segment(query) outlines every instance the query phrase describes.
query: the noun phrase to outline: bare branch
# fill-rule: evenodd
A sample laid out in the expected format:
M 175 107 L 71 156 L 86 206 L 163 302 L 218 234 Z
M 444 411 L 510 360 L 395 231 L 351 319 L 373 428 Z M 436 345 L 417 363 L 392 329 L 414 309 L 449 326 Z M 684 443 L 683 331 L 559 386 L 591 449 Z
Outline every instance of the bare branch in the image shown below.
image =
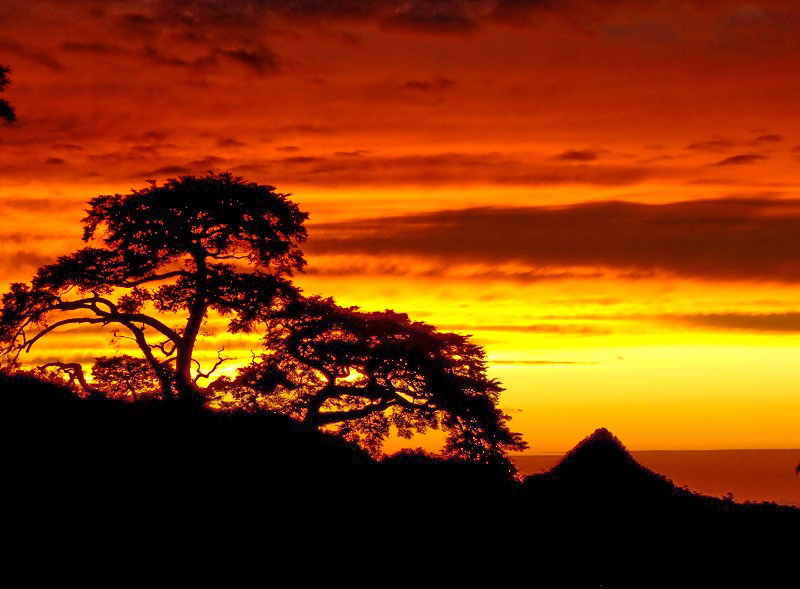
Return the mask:
M 199 378 L 209 378 L 216 370 L 221 364 L 228 360 L 234 359 L 232 357 L 228 357 L 222 356 L 222 351 L 224 351 L 224 347 L 218 351 L 218 360 L 208 372 L 204 373 L 200 372 L 200 364 L 197 360 L 193 359 L 193 360 L 197 365 L 197 374 L 193 380 L 194 383 L 196 384 Z

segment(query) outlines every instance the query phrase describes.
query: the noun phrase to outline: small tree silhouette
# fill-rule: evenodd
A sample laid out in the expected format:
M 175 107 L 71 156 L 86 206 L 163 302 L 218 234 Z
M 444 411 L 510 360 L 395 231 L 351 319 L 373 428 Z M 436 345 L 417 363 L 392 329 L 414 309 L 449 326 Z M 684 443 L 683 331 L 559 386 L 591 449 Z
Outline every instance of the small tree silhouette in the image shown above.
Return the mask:
M 0 120 L 3 120 L 8 123 L 16 122 L 16 114 L 14 108 L 9 104 L 7 100 L 0 98 Z M 8 75 L 11 71 L 9 67 L 0 65 L 0 93 L 4 92 L 11 81 Z

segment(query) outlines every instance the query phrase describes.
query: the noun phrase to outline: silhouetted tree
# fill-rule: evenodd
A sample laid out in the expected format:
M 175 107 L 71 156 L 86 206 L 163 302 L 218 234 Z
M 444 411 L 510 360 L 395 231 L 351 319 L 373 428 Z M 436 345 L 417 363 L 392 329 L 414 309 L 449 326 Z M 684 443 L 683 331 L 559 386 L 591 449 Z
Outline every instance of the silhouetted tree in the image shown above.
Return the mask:
M 209 310 L 227 317 L 230 332 L 246 332 L 297 297 L 298 291 L 288 278 L 306 263 L 297 245 L 306 239 L 306 214 L 273 187 L 249 183 L 225 173 L 201 177 L 185 176 L 126 194 L 93 197 L 85 221 L 84 241 L 94 240 L 101 247 L 87 247 L 40 269 L 30 284 L 14 283 L 3 297 L 0 320 L 0 354 L 9 364 L 51 332 L 63 326 L 78 325 L 112 326 L 128 333 L 151 368 L 164 398 L 199 398 L 198 375 L 207 377 L 220 364 L 203 373 L 194 355 L 195 344 Z M 163 316 L 172 316 L 179 327 L 169 326 Z
M 16 121 L 16 114 L 14 108 L 4 99 L 0 99 L 0 119 L 8 123 Z M 11 81 L 8 75 L 11 72 L 9 67 L 0 65 L 0 93 L 4 92 Z
M 278 410 L 317 427 L 333 426 L 344 437 L 358 442 L 373 453 L 377 453 L 393 427 L 400 436 L 408 438 L 431 429 L 442 429 L 448 433 L 444 456 L 488 463 L 506 462 L 507 451 L 524 449 L 527 445 L 507 427 L 508 417 L 495 406 L 502 389 L 498 381 L 487 377 L 482 348 L 470 342 L 467 336 L 440 332 L 430 325 L 410 320 L 407 315 L 389 311 L 368 313 L 335 305 L 332 300 L 313 297 L 289 303 L 284 315 L 266 321 L 265 352 L 250 365 L 240 370 L 238 378 L 231 382 L 223 379 L 221 387 L 241 406 Z
M 2 299 L 0 314 L 0 361 L 19 367 L 19 356 L 58 328 L 77 325 L 112 326 L 116 336 L 133 339 L 142 354 L 139 359 L 129 355 L 96 358 L 89 383 L 79 363 L 55 361 L 43 366 L 50 376 L 88 395 L 135 399 L 152 391 L 164 399 L 205 400 L 212 394 L 217 405 L 277 411 L 318 429 L 332 429 L 376 454 L 393 427 L 403 438 L 435 428 L 448 432 L 444 457 L 511 466 L 505 453 L 527 447 L 519 435 L 508 430 L 508 417 L 496 407 L 501 385 L 486 375 L 483 349 L 462 335 L 438 332 L 434 327 L 391 311 L 372 313 L 337 306 L 331 299 L 304 298 L 290 280 L 293 272 L 306 264 L 298 245 L 306 239 L 305 213 L 272 187 L 246 182 L 227 173 L 185 176 L 124 195 L 100 196 L 90 200 L 83 239 L 91 245 L 40 269 L 30 284 L 14 283 Z M 264 351 L 234 379 L 220 378 L 202 390 L 197 380 L 210 377 L 226 358 L 219 351 L 217 361 L 204 371 L 195 356 L 195 345 L 209 312 L 227 318 L 229 332 L 251 332 L 257 325 L 265 330 Z

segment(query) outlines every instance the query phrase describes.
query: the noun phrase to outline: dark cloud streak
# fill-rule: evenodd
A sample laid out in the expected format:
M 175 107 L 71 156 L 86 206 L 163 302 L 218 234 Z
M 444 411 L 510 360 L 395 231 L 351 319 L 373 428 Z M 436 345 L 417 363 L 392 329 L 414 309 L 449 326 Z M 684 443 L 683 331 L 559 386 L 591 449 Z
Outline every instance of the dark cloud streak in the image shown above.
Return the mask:
M 367 256 L 408 255 L 449 264 L 499 264 L 509 262 L 522 263 L 539 271 L 579 267 L 622 271 L 631 278 L 654 278 L 672 275 L 711 280 L 769 280 L 783 282 L 800 282 L 800 200 L 758 199 L 720 199 L 653 205 L 612 201 L 559 207 L 479 208 L 367 220 L 316 225 L 307 249 L 310 253 L 339 254 L 359 254 Z
M 756 154 L 741 154 L 726 158 L 711 165 L 716 167 L 729 166 L 736 166 L 753 164 L 768 159 L 767 156 Z
M 769 333 L 800 333 L 800 312 L 786 312 L 782 313 L 753 314 L 741 313 L 714 313 L 683 315 L 670 315 L 664 318 L 669 322 L 683 323 L 691 326 L 728 331 L 753 331 Z

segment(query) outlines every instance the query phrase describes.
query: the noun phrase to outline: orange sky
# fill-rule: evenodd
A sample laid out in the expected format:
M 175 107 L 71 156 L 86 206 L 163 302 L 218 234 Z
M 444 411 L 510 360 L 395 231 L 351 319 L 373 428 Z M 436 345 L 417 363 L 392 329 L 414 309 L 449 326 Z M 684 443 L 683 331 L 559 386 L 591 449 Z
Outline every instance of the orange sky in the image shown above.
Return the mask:
M 80 247 L 82 209 L 89 197 L 144 187 L 147 179 L 226 170 L 289 193 L 310 213 L 307 274 L 297 279 L 307 292 L 334 295 L 341 304 L 401 311 L 450 331 L 470 333 L 488 352 L 492 372 L 507 388 L 501 403 L 535 452 L 565 450 L 598 427 L 608 427 L 632 449 L 800 448 L 800 116 L 800 5 L 794 0 L 437 0 L 291 0 L 5 0 L 0 6 L 0 64 L 11 66 L 13 83 L 2 96 L 16 107 L 19 123 L 0 128 L 0 286 L 30 278 L 38 266 Z M 89 358 L 91 345 L 105 346 L 109 337 L 74 331 L 52 337 L 30 356 L 31 363 L 57 357 Z M 207 353 L 213 357 L 218 344 L 208 339 Z M 246 344 L 229 339 L 226 351 Z

